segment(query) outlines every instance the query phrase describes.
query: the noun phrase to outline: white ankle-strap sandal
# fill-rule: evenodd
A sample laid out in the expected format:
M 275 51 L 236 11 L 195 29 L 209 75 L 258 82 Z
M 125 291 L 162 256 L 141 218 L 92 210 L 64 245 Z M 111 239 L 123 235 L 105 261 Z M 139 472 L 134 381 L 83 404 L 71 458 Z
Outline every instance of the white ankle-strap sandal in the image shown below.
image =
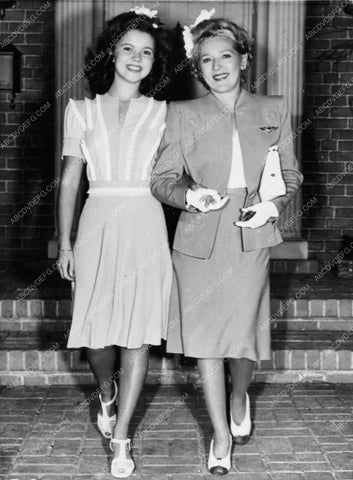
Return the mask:
M 127 458 L 126 453 L 126 445 L 131 452 L 131 440 L 129 439 L 121 440 L 113 438 L 110 442 L 110 447 L 113 452 L 113 444 L 119 444 L 119 452 L 118 456 L 113 458 L 111 465 L 111 475 L 115 478 L 127 478 L 131 476 L 135 468 L 135 463 L 131 458 Z
M 101 404 L 102 410 L 102 414 L 98 413 L 97 416 L 97 424 L 100 431 L 104 438 L 111 439 L 116 422 L 116 413 L 112 416 L 108 416 L 108 412 L 107 408 L 111 405 L 116 402 L 117 397 L 118 393 L 118 388 L 116 383 L 114 380 L 114 395 L 111 400 L 107 402 L 103 402 L 101 398 L 101 394 L 99 394 L 99 399 Z

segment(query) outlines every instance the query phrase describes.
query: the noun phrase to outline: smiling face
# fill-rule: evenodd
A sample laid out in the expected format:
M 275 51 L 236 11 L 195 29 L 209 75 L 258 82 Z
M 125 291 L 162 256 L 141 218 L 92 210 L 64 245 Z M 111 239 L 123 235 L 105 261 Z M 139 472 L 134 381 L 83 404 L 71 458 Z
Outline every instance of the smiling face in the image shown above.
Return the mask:
M 154 40 L 150 34 L 136 30 L 132 30 L 127 33 L 116 46 L 115 53 L 115 73 L 121 81 L 122 80 L 128 83 L 140 83 L 151 71 L 154 58 L 155 44 Z
M 242 55 L 234 49 L 232 39 L 225 36 L 216 36 L 207 39 L 201 47 L 200 54 L 199 64 L 202 76 L 212 92 L 217 93 L 229 93 L 239 88 L 240 84 L 242 57 L 246 59 L 246 55 Z

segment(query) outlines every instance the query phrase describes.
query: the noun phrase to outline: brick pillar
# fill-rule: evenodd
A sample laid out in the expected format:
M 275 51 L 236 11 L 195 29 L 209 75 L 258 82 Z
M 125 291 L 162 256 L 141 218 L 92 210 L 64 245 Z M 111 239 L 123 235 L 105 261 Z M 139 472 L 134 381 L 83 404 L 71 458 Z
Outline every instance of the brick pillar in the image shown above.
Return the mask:
M 294 134 L 302 120 L 302 103 L 304 56 L 304 30 L 305 6 L 303 2 L 263 2 L 258 5 L 257 16 L 257 30 L 258 34 L 255 58 L 254 80 L 252 84 L 259 93 L 273 95 L 286 95 L 292 117 L 292 125 Z M 284 226 L 283 236 L 286 241 L 277 247 L 273 248 L 271 254 L 272 258 L 300 259 L 308 258 L 308 243 L 301 238 L 301 218 L 297 213 L 301 208 L 302 202 L 300 192 L 283 215 L 280 224 Z M 299 132 L 294 139 L 294 145 L 299 162 L 301 163 L 301 136 Z
M 69 99 L 69 98 L 80 99 L 89 94 L 85 90 L 85 82 L 82 70 L 84 63 L 84 56 L 86 49 L 92 41 L 93 35 L 93 1 L 89 0 L 84 2 L 79 1 L 61 0 L 57 0 L 55 4 L 55 38 L 56 52 L 55 59 L 56 63 L 55 96 L 56 107 L 55 126 L 56 135 L 55 140 L 55 158 L 54 163 L 56 176 L 60 176 L 61 166 L 61 161 L 60 157 L 62 147 L 63 131 L 64 111 Z M 57 249 L 56 212 L 54 215 L 54 234 L 48 243 L 48 258 L 56 258 Z M 74 222 L 74 230 L 82 206 L 78 200 L 76 211 L 76 218 Z M 82 196 L 78 195 L 78 199 Z

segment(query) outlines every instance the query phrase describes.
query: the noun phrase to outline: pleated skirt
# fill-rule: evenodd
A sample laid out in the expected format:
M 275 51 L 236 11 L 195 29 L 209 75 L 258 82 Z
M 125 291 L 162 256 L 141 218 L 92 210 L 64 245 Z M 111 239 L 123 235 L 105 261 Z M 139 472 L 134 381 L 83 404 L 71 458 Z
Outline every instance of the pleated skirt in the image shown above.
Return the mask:
M 270 359 L 270 309 L 269 266 L 270 252 L 268 248 L 247 252 L 242 252 L 241 229 L 233 224 L 239 219 L 241 208 L 244 204 L 246 189 L 232 189 L 229 194 L 230 199 L 223 209 L 219 224 L 213 251 L 209 259 L 199 259 L 173 251 L 174 275 L 167 343 L 167 351 L 171 353 L 182 353 L 187 356 L 201 358 L 247 358 L 254 361 Z
M 166 336 L 172 275 L 172 266 L 163 211 L 159 202 L 150 195 L 144 196 L 120 196 L 88 197 L 80 218 L 78 233 L 74 248 L 75 270 L 73 313 L 72 323 L 67 348 L 87 347 L 96 349 L 114 345 L 130 348 L 139 348 L 144 344 L 159 345 Z

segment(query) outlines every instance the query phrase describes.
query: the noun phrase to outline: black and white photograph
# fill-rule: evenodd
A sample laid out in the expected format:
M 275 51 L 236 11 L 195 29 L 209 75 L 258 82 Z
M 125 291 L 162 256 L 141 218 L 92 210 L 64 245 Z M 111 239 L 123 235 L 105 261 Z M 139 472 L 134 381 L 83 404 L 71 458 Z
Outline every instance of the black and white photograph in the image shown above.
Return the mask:
M 125 0 L 0 0 L 0 480 L 102 480 L 129 478 L 140 480 L 204 480 L 219 476 L 236 480 L 353 480 L 353 0 L 161 0 L 137 2 Z

